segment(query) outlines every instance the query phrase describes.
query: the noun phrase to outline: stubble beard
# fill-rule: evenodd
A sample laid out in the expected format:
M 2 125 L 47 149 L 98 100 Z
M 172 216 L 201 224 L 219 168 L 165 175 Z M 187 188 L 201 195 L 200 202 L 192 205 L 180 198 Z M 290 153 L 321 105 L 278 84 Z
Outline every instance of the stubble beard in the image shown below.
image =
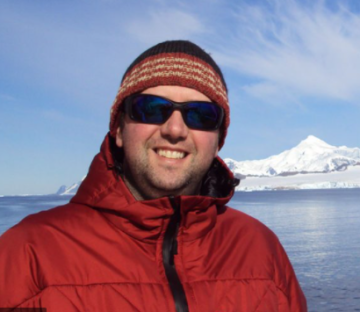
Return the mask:
M 143 156 L 138 159 L 132 159 L 124 162 L 124 170 L 125 182 L 136 199 L 152 199 L 172 195 L 193 195 L 198 194 L 203 176 L 204 176 L 208 169 L 201 166 L 198 166 L 193 162 L 184 170 L 175 169 L 170 166 L 164 166 L 159 170 L 149 163 L 147 156 Z

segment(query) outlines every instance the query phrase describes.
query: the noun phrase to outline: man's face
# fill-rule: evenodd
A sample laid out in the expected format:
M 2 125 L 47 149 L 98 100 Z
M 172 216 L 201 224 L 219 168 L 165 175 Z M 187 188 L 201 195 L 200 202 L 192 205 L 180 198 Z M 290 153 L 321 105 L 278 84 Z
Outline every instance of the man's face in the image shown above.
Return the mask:
M 123 147 L 124 153 L 124 171 L 125 181 L 133 194 L 137 199 L 156 198 L 168 195 L 191 195 L 197 193 L 202 179 L 218 152 L 219 130 L 211 131 L 204 131 L 189 129 L 184 122 L 180 111 L 175 110 L 168 120 L 163 125 L 144 124 L 133 121 L 126 115 L 122 129 L 118 128 L 117 132 L 116 143 L 118 147 Z M 195 100 L 202 101 L 211 101 L 208 97 L 196 90 L 178 86 L 158 86 L 142 91 L 146 93 L 161 96 L 177 102 L 183 102 Z

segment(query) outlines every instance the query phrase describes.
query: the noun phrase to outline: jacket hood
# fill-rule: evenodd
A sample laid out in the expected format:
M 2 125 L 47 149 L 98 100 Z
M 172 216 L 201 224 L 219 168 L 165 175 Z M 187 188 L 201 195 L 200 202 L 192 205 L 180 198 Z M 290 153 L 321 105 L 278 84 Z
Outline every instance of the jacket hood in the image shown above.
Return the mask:
M 119 166 L 114 159 L 112 151 L 115 143 L 113 138 L 108 133 L 101 147 L 100 153 L 95 156 L 92 162 L 87 176 L 82 183 L 76 195 L 71 199 L 72 203 L 84 204 L 103 213 L 110 222 L 136 239 L 152 241 L 157 239 L 163 230 L 164 224 L 174 212 L 173 208 L 168 197 L 140 201 L 136 200 L 118 174 Z M 179 196 L 175 198 L 181 209 L 183 240 L 192 240 L 202 236 L 213 227 L 216 221 L 216 217 L 233 195 L 234 187 L 239 183 L 223 161 L 217 156 L 203 180 L 200 195 L 188 196 Z

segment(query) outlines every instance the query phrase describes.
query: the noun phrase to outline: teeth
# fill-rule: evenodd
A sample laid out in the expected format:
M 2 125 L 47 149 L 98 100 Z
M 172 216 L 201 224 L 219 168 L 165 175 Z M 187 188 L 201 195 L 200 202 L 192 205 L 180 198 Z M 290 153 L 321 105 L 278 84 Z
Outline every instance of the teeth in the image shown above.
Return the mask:
M 157 151 L 159 155 L 167 158 L 180 159 L 184 158 L 185 157 L 185 153 L 183 152 L 176 151 L 164 150 L 160 150 L 160 149 Z

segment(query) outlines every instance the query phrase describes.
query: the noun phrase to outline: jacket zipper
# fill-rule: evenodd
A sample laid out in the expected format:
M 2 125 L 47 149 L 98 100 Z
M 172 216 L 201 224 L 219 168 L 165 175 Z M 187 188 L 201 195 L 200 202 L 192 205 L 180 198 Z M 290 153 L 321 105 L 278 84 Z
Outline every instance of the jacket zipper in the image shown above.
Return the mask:
M 174 210 L 174 213 L 171 217 L 167 228 L 165 234 L 162 249 L 163 259 L 163 263 L 165 271 L 175 303 L 175 307 L 177 312 L 189 312 L 188 305 L 184 289 L 181 283 L 175 267 L 174 261 L 174 257 L 177 253 L 177 237 L 180 223 L 181 219 L 180 208 L 178 203 L 173 196 L 169 196 L 170 202 Z

